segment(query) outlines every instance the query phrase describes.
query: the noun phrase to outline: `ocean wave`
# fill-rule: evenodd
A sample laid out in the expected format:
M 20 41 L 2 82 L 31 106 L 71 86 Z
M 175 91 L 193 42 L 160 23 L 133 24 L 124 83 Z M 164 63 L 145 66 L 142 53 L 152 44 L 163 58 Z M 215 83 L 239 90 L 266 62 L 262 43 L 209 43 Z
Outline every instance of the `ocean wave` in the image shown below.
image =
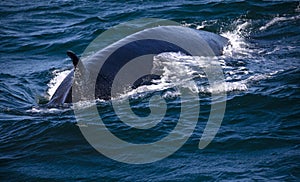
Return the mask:
M 288 23 L 290 21 L 296 21 L 300 19 L 300 15 L 296 15 L 298 16 L 286 17 L 280 17 L 278 16 L 269 21 L 267 24 L 259 28 L 259 30 L 264 31 L 268 29 L 270 27 L 274 25 L 278 24 L 282 22 Z

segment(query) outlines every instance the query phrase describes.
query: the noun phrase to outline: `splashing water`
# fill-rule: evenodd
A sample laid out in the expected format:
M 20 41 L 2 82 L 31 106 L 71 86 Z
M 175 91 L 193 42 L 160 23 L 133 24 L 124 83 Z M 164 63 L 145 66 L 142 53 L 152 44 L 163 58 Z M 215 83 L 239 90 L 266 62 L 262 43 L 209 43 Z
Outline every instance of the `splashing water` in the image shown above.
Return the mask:
M 251 56 L 251 52 L 252 52 L 248 47 L 248 45 L 245 40 L 245 36 L 247 36 L 247 33 L 246 28 L 250 26 L 251 24 L 249 22 L 245 22 L 237 25 L 235 29 L 235 30 L 222 33 L 221 35 L 229 39 L 229 45 L 223 49 L 225 50 L 223 51 L 225 56 L 234 56 L 238 55 L 247 56 Z

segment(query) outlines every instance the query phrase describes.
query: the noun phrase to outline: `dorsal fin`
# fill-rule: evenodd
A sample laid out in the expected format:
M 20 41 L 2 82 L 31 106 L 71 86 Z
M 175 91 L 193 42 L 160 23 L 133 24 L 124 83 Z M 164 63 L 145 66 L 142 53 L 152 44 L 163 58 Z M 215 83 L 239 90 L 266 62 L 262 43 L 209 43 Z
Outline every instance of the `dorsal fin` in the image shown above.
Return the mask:
M 75 53 L 69 50 L 68 49 L 67 54 L 72 60 L 74 67 L 76 67 L 79 61 L 79 59 Z

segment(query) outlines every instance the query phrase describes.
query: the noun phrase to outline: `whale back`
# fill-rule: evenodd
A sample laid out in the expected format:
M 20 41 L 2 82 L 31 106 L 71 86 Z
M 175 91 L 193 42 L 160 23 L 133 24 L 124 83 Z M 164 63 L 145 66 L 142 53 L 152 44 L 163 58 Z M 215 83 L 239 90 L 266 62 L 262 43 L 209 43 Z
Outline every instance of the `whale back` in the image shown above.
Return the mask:
M 143 30 L 126 37 L 116 42 L 97 52 L 92 56 L 80 62 L 79 66 L 76 67 L 78 63 L 75 54 L 69 53 L 68 54 L 72 59 L 75 67 L 74 70 L 66 77 L 58 88 L 48 104 L 51 105 L 59 105 L 68 102 L 72 102 L 72 85 L 74 77 L 74 71 L 75 69 L 75 79 L 83 79 L 81 88 L 87 89 L 86 93 L 93 93 L 86 99 L 103 99 L 107 100 L 111 98 L 111 90 L 115 76 L 119 72 L 121 68 L 133 59 L 149 54 L 152 55 L 156 55 L 165 52 L 181 52 L 187 55 L 200 56 L 221 56 L 223 48 L 228 44 L 228 39 L 216 34 L 204 31 L 196 30 L 190 28 L 178 26 L 162 26 Z M 146 72 L 151 73 L 153 58 L 152 56 L 152 60 L 140 60 L 144 62 L 139 69 L 147 70 Z M 132 85 L 133 89 L 140 85 L 148 84 L 152 77 L 151 77 L 146 78 L 147 82 L 137 82 L 137 85 Z M 122 91 L 127 83 L 119 83 L 117 91 Z M 157 75 L 151 75 L 156 78 L 157 78 Z M 76 74 L 78 72 L 81 74 Z

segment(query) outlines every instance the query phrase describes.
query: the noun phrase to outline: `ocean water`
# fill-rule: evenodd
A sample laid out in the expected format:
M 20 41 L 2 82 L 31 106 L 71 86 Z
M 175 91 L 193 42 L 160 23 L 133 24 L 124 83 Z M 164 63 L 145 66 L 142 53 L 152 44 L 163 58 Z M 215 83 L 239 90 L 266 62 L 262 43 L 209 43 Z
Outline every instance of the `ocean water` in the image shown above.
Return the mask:
M 300 1 L 225 0 L 181 1 L 103 1 L 99 2 L 82 0 L 78 1 L 67 0 L 61 1 L 8 1 L 1 2 L 0 9 L 0 68 L 0 181 L 158 181 L 224 181 L 228 180 L 247 181 L 299 181 L 300 177 L 300 84 Z M 71 60 L 66 56 L 66 50 L 72 50 L 81 55 L 93 39 L 115 25 L 140 18 L 160 18 L 175 21 L 186 27 L 213 32 L 227 37 L 231 44 L 224 49 L 224 55 L 215 58 L 222 66 L 226 82 L 224 87 L 227 94 L 225 114 L 220 129 L 211 143 L 204 149 L 198 149 L 198 143 L 208 118 L 212 102 L 208 96 L 219 88 L 199 87 L 196 91 L 199 95 L 201 110 L 199 115 L 195 115 L 194 105 L 188 105 L 190 119 L 198 121 L 195 130 L 189 139 L 178 151 L 164 159 L 156 162 L 138 165 L 122 163 L 111 159 L 98 152 L 86 141 L 79 128 L 72 108 L 44 108 L 40 106 L 46 103 L 64 77 L 72 68 Z M 163 82 L 153 87 L 149 86 L 140 92 L 139 88 L 115 100 L 120 103 L 121 115 L 127 116 L 124 97 L 134 98 L 135 113 L 141 117 L 150 113 L 142 98 L 152 97 L 151 92 L 160 92 L 166 100 L 170 100 L 176 104 L 166 116 L 169 121 L 176 120 L 180 111 L 176 102 L 176 93 L 167 91 Z M 163 78 L 172 79 L 176 82 L 188 79 L 184 73 L 190 72 L 201 74 L 201 60 L 175 53 L 164 53 L 156 57 L 162 67 L 167 71 Z M 140 132 L 128 132 L 114 117 L 110 117 L 110 101 L 100 101 L 97 109 L 105 114 L 107 124 L 112 126 L 112 132 L 123 139 L 129 139 L 137 143 L 150 142 L 161 139 L 174 127 L 174 123 L 166 124 L 147 134 Z M 161 109 L 163 100 L 155 97 L 156 108 Z M 179 64 L 168 64 L 170 60 Z M 186 84 L 187 89 L 195 89 Z

